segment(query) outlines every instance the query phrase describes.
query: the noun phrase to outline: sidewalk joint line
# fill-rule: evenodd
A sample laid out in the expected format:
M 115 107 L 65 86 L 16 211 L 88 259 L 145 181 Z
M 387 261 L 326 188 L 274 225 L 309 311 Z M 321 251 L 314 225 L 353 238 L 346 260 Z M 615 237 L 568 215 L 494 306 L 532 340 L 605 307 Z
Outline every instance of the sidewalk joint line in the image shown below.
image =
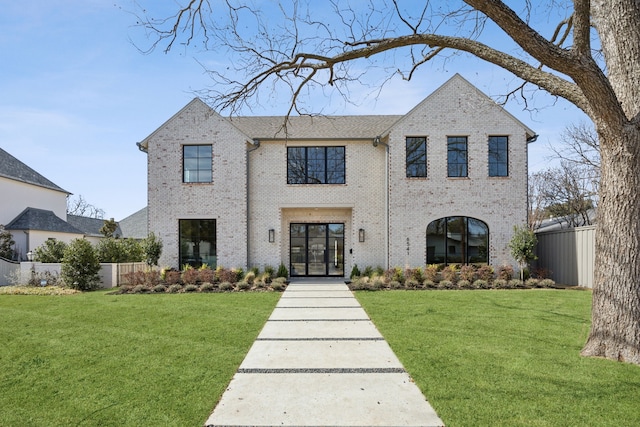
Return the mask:
M 384 337 L 325 337 L 303 338 L 262 338 L 258 337 L 255 341 L 384 341 Z
M 361 318 L 356 318 L 358 319 L 268 319 L 269 322 L 324 322 L 322 321 L 331 322 L 337 322 L 358 321 L 370 321 L 369 317 L 365 319 Z
M 354 373 L 358 374 L 363 373 L 407 373 L 403 368 L 240 368 L 236 373 L 243 374 L 307 374 L 312 373 L 329 374 L 333 373 L 340 374 L 350 374 Z

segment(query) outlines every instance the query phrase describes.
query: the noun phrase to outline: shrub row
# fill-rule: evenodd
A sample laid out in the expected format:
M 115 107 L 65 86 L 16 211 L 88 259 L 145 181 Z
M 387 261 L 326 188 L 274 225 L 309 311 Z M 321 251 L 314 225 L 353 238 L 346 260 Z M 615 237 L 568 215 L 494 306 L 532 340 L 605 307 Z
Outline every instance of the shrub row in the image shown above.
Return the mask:
M 512 266 L 500 266 L 496 272 L 493 267 L 488 265 L 465 265 L 461 266 L 455 265 L 444 266 L 440 265 L 429 265 L 424 268 L 404 269 L 397 267 L 386 270 L 379 268 L 375 269 L 368 267 L 361 273 L 357 266 L 352 270 L 350 288 L 354 290 L 408 289 L 493 289 L 544 288 L 555 287 L 555 281 L 543 277 L 535 278 L 529 278 L 524 281 L 514 278 L 514 272 Z
M 214 270 L 205 265 L 197 270 L 187 265 L 181 272 L 174 269 L 152 270 L 129 273 L 125 274 L 126 285 L 120 287 L 116 293 L 167 293 L 190 292 L 218 292 L 255 290 L 270 291 L 281 291 L 286 288 L 288 271 L 281 265 L 277 272 L 271 267 L 265 267 L 264 271 L 254 268 L 245 273 L 243 269 L 227 269 L 220 266 Z

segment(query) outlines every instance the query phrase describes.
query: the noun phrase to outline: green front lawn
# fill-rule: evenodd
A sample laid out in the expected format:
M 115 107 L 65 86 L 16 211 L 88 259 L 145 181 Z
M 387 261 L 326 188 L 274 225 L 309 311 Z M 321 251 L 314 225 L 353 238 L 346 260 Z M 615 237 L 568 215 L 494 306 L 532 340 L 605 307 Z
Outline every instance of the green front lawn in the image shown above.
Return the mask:
M 20 296 L 0 295 L 0 426 L 140 426 L 145 425 L 168 426 L 201 426 L 207 418 L 276 304 L 281 293 L 240 293 L 108 296 L 103 291 L 67 296 Z
M 358 299 L 418 385 L 447 426 L 640 426 L 640 367 L 606 360 L 581 358 L 579 352 L 586 339 L 589 328 L 591 293 L 586 291 L 532 290 L 522 291 L 417 291 L 357 292 Z

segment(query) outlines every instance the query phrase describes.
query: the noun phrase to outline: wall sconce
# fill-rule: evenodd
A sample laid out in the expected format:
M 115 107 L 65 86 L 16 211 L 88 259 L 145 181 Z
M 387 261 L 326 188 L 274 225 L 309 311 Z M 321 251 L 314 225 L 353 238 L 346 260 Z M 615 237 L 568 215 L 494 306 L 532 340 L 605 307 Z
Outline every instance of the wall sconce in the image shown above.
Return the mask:
M 268 239 L 270 243 L 276 242 L 275 241 L 275 230 L 273 229 L 269 229 L 268 232 Z
M 365 242 L 365 230 L 362 228 L 360 228 L 359 231 L 359 242 Z
M 30 262 L 32 262 L 34 257 L 33 258 L 33 253 L 32 251 L 28 251 L 26 255 L 27 256 L 27 260 Z

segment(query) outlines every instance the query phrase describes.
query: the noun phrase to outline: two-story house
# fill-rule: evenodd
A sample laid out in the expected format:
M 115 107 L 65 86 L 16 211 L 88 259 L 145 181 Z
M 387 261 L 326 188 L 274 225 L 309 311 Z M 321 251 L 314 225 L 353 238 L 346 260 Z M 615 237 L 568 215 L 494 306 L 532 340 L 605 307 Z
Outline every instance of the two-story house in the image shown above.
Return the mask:
M 164 247 L 160 265 L 178 267 L 185 264 L 251 268 L 285 264 L 292 276 L 348 276 L 353 266 L 414 267 L 436 263 L 515 264 L 507 249 L 513 226 L 527 223 L 527 143 L 535 137 L 534 132 L 457 74 L 405 115 L 260 117 L 223 117 L 196 98 L 138 145 L 148 156 L 148 228 L 162 239 Z

